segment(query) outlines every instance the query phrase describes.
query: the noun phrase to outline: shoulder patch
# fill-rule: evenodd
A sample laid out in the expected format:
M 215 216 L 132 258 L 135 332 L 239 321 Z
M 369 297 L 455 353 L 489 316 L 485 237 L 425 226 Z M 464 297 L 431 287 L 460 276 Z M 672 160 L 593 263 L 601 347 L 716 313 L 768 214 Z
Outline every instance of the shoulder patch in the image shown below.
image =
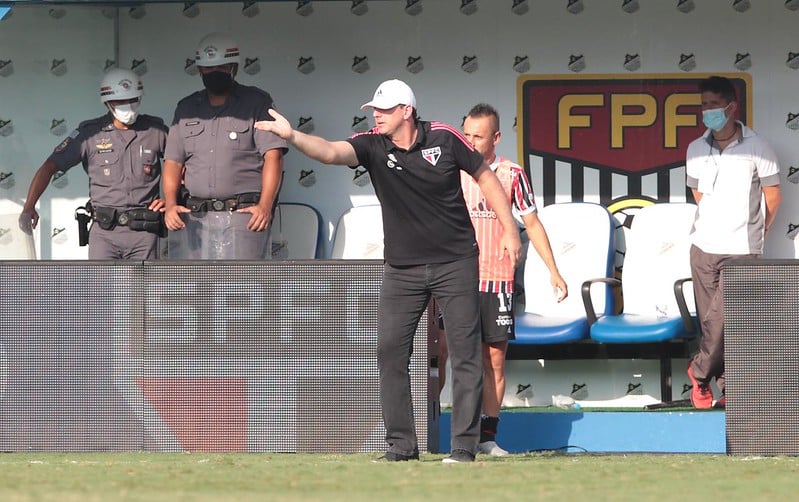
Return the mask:
M 54 153 L 57 154 L 63 153 L 70 144 L 77 136 L 77 128 L 54 149 Z

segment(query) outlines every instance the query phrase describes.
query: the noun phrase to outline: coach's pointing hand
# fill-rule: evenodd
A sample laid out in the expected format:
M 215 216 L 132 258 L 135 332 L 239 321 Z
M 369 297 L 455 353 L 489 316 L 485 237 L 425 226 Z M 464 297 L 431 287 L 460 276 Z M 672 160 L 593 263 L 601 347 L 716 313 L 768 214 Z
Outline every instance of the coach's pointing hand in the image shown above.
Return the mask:
M 268 112 L 275 120 L 256 121 L 253 126 L 257 129 L 273 133 L 283 139 L 290 140 L 293 132 L 293 130 L 288 120 L 275 110 L 270 108 Z

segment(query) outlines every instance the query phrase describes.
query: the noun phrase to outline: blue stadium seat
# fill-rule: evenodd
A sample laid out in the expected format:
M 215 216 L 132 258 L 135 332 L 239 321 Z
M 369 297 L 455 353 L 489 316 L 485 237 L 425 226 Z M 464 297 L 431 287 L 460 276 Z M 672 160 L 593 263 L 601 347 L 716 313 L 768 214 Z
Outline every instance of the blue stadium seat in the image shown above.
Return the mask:
M 693 224 L 696 206 L 689 203 L 662 203 L 643 207 L 635 215 L 626 237 L 626 249 L 620 281 L 616 279 L 606 279 L 585 282 L 582 296 L 590 324 L 590 337 L 597 342 L 608 343 L 652 343 L 693 337 L 697 336 L 693 290 L 690 286 L 690 245 L 689 235 Z M 623 312 L 617 315 L 606 315 L 597 319 L 595 305 L 587 292 L 598 282 L 609 284 L 615 287 L 621 287 L 623 300 Z
M 539 209 L 539 217 L 547 232 L 556 263 L 571 293 L 563 302 L 558 303 L 550 285 L 550 274 L 533 247 L 529 244 L 524 266 L 523 285 L 525 302 L 524 311 L 516 315 L 516 338 L 511 344 L 557 344 L 577 341 L 588 338 L 589 325 L 580 295 L 580 287 L 587 279 L 612 277 L 614 252 L 614 220 L 606 208 L 597 204 L 581 202 L 551 204 Z M 598 283 L 589 293 L 600 313 L 614 312 L 614 301 L 611 288 L 606 284 Z

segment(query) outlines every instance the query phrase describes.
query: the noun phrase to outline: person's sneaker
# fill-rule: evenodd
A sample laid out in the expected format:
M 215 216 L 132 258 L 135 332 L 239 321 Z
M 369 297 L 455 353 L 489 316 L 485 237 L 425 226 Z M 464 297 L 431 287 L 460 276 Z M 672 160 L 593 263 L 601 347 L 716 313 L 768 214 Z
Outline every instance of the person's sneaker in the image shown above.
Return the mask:
M 475 455 L 471 452 L 467 450 L 463 449 L 456 449 L 452 451 L 450 456 L 443 459 L 442 462 L 445 463 L 460 463 L 475 462 Z
M 418 453 L 411 455 L 406 455 L 390 451 L 387 451 L 384 455 L 373 460 L 373 462 L 394 462 L 415 460 L 419 460 L 419 456 Z
M 708 385 L 700 385 L 693 375 L 690 364 L 687 369 L 687 374 L 692 384 L 690 395 L 690 400 L 693 406 L 697 409 L 711 409 L 713 402 L 713 397 L 711 389 Z
M 713 408 L 721 409 L 725 409 L 726 407 L 726 396 L 722 395 L 720 399 L 719 399 L 713 404 Z
M 500 447 L 498 445 L 495 441 L 486 441 L 478 444 L 478 449 L 479 453 L 486 454 L 492 456 L 507 456 L 509 452 Z

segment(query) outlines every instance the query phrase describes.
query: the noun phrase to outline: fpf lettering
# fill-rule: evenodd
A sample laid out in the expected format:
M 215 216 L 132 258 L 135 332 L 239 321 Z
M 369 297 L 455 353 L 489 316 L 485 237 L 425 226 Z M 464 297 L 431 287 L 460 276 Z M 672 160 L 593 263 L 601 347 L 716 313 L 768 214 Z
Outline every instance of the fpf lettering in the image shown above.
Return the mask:
M 587 94 L 568 94 L 561 97 L 557 105 L 558 132 L 557 143 L 559 149 L 572 149 L 572 133 L 574 129 L 593 127 L 595 118 L 588 110 L 578 110 L 582 108 L 602 108 L 609 105 L 609 116 L 610 146 L 614 149 L 624 149 L 625 129 L 651 127 L 659 120 L 663 120 L 663 148 L 676 148 L 679 127 L 694 127 L 698 125 L 698 118 L 696 112 L 680 113 L 681 106 L 701 105 L 701 95 L 697 93 L 675 93 L 668 95 L 660 104 L 655 96 L 645 93 L 589 93 Z

